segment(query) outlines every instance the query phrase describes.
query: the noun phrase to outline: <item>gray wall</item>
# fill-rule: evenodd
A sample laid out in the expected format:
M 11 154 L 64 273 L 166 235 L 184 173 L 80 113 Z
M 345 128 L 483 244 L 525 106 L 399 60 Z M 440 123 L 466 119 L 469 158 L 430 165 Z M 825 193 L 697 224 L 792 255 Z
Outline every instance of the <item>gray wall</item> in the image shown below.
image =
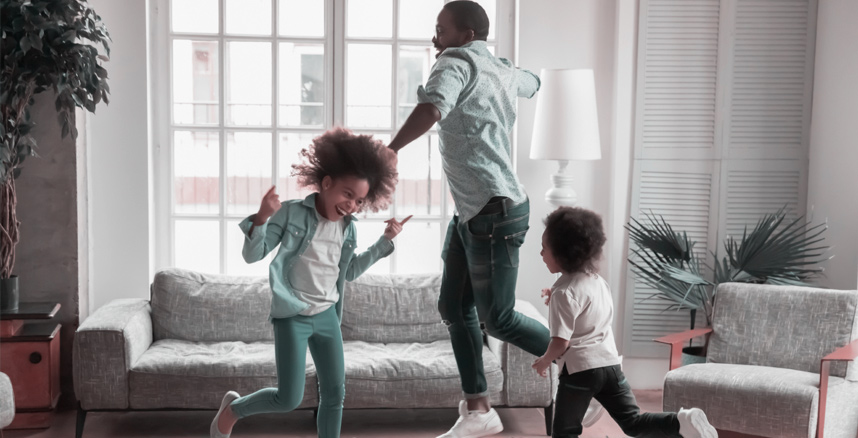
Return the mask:
M 61 404 L 67 406 L 71 404 L 73 391 L 71 357 L 74 333 L 79 323 L 78 202 L 76 146 L 70 136 L 62 140 L 52 95 L 48 91 L 37 96 L 31 115 L 36 124 L 33 134 L 37 142 L 40 158 L 29 157 L 24 163 L 21 175 L 16 181 L 18 199 L 17 216 L 21 224 L 14 274 L 18 275 L 21 301 L 36 301 L 59 302 L 62 307 L 53 321 L 62 324 L 61 337 L 61 383 L 62 393 Z

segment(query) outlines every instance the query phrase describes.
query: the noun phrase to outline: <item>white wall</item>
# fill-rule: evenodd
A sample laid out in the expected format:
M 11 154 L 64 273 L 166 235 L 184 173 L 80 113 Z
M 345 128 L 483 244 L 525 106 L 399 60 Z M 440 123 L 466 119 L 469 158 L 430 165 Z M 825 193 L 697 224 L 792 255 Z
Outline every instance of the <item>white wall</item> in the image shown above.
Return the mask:
M 815 69 L 810 143 L 808 197 L 808 209 L 812 209 L 814 222 L 827 218 L 829 226 L 826 236 L 828 243 L 834 246 L 832 253 L 836 256 L 825 264 L 826 277 L 819 282 L 824 288 L 855 289 L 858 283 L 858 186 L 858 86 L 858 4 L 855 0 L 820 0 L 818 8 Z
M 111 93 L 109 106 L 99 107 L 94 115 L 89 116 L 88 172 L 90 188 L 90 259 L 92 298 L 91 311 L 116 298 L 147 298 L 150 279 L 150 228 L 149 153 L 150 147 L 147 117 L 147 1 L 88 0 L 90 4 L 102 18 L 112 38 L 110 61 L 104 66 L 108 70 Z

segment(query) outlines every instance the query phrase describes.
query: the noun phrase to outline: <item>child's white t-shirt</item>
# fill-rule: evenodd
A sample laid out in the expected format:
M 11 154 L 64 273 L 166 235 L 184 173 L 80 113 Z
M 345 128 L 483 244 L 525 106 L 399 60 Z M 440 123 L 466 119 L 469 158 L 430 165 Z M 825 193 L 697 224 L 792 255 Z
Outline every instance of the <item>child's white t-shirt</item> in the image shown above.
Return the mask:
M 561 338 L 569 341 L 569 347 L 556 362 L 562 371 L 565 364 L 568 375 L 591 369 L 621 364 L 611 327 L 613 315 L 613 303 L 610 288 L 603 278 L 597 274 L 588 274 L 584 273 L 564 274 L 553 284 L 549 306 L 549 328 L 551 337 Z
M 296 297 L 310 306 L 299 314 L 309 316 L 323 312 L 339 300 L 339 295 L 336 285 L 339 274 L 339 266 L 344 238 L 344 229 L 345 225 L 343 220 L 331 221 L 324 218 L 316 212 L 318 223 L 315 234 L 308 247 L 304 252 L 295 262 L 289 274 L 288 278 Z

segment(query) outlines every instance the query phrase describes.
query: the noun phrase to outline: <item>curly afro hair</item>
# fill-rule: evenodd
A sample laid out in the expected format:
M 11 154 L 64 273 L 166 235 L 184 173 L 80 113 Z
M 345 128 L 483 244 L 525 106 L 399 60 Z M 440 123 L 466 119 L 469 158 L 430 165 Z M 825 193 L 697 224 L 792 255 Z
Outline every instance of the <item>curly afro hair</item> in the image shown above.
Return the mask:
M 369 190 L 361 210 L 369 209 L 374 212 L 384 209 L 389 205 L 398 180 L 398 174 L 396 169 L 397 159 L 396 153 L 384 145 L 381 141 L 374 139 L 369 135 L 357 135 L 344 128 L 334 128 L 315 138 L 310 146 L 301 151 L 302 162 L 293 166 L 292 176 L 297 176 L 299 185 L 320 191 L 323 178 L 328 175 L 333 179 L 344 176 L 352 176 L 366 180 L 369 184 Z
M 577 207 L 561 207 L 548 215 L 544 221 L 547 244 L 562 271 L 568 273 L 596 273 L 603 246 L 606 240 L 601 217 L 592 211 Z

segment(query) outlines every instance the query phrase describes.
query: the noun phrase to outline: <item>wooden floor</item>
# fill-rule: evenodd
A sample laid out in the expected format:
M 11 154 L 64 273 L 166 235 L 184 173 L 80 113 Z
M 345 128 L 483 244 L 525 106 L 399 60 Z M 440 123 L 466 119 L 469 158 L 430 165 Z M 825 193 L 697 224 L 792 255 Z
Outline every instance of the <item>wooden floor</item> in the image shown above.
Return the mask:
M 90 413 L 87 417 L 83 438 L 144 437 L 207 437 L 209 425 L 215 411 Z M 455 422 L 458 413 L 453 409 L 404 409 L 400 410 L 345 410 L 341 438 L 433 438 L 447 431 Z M 315 438 L 316 434 L 312 411 L 297 411 L 286 414 L 254 416 L 240 421 L 236 426 L 231 437 L 240 438 L 272 438 L 276 437 Z M 497 437 L 513 437 L 528 438 L 545 437 L 543 410 L 534 408 L 522 409 L 502 409 L 498 410 L 506 430 Z M 74 438 L 76 412 L 72 410 L 57 413 L 50 429 L 5 431 L 5 438 Z M 593 427 L 585 429 L 582 438 L 618 438 L 626 436 L 608 415 L 604 414 Z M 661 390 L 634 391 L 642 411 L 661 412 Z

